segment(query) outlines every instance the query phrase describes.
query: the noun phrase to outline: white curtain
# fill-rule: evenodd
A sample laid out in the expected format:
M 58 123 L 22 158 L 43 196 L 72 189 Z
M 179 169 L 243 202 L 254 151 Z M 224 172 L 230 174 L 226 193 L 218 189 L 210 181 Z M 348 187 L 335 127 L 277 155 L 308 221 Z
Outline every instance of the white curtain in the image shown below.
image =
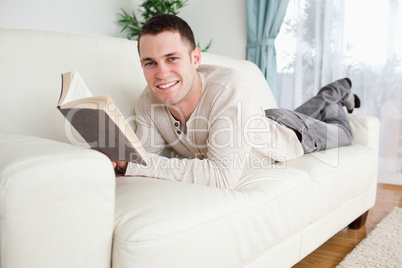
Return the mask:
M 357 113 L 379 117 L 381 123 L 379 177 L 379 181 L 398 184 L 402 184 L 402 30 L 402 0 L 291 0 L 280 32 L 276 41 L 278 68 L 279 107 L 293 109 L 309 98 L 316 94 L 320 87 L 335 80 L 345 77 L 349 77 L 353 84 L 352 90 L 359 96 L 362 102 L 362 108 L 354 110 Z

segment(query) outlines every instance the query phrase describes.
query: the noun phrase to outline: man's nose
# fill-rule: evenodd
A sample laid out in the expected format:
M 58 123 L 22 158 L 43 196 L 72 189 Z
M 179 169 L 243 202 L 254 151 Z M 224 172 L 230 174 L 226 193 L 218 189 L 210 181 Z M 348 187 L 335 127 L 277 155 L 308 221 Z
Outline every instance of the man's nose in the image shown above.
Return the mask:
M 169 67 L 165 64 L 159 64 L 158 67 L 156 74 L 156 78 L 161 79 L 159 80 L 163 80 L 165 79 L 170 75 L 170 71 Z

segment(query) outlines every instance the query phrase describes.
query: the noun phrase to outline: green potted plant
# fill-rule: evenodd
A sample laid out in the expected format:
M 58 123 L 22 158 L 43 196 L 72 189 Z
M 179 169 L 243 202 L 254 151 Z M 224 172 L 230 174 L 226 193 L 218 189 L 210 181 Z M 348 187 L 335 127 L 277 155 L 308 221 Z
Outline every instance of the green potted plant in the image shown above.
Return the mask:
M 122 13 L 118 14 L 120 18 L 118 22 L 123 28 L 122 28 L 121 32 L 126 31 L 127 33 L 127 38 L 131 40 L 137 40 L 139 34 L 145 22 L 150 18 L 158 14 L 169 14 L 176 15 L 180 12 L 177 11 L 186 4 L 187 0 L 145 0 L 140 6 L 138 12 L 142 18 L 141 20 L 137 18 L 134 11 L 130 14 L 123 9 L 122 8 Z M 205 52 L 211 47 L 212 39 L 208 44 L 202 51 Z M 199 44 L 196 45 L 199 46 Z

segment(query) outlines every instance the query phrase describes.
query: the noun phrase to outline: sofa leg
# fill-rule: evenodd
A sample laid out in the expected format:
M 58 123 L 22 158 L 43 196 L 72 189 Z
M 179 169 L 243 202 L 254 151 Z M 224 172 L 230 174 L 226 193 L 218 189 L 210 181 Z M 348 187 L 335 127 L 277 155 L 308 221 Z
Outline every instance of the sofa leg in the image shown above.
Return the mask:
M 366 221 L 369 211 L 367 211 L 359 217 L 350 224 L 349 225 L 348 227 L 351 229 L 360 229 L 366 222 Z

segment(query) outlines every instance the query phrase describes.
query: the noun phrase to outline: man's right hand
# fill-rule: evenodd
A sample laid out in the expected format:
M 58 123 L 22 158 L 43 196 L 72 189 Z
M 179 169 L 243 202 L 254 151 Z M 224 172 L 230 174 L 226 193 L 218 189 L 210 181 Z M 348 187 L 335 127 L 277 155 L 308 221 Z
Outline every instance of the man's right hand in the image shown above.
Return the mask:
M 113 168 L 119 173 L 124 175 L 126 171 L 128 163 L 129 162 L 121 161 L 112 161 Z

